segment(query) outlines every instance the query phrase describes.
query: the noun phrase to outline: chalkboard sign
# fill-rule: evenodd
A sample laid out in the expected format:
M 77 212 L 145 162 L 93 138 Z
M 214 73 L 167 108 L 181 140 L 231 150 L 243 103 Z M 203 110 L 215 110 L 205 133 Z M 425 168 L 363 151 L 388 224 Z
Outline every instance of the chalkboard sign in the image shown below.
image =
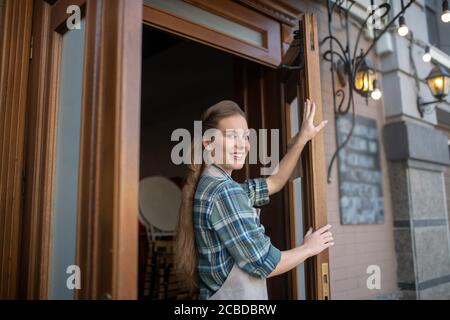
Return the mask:
M 382 189 L 382 176 L 380 166 L 379 143 L 377 125 L 375 120 L 360 116 L 356 116 L 355 126 L 352 137 L 345 147 L 340 150 L 338 159 L 339 185 L 341 220 L 342 224 L 382 224 L 384 221 L 384 205 Z M 352 125 L 352 115 L 345 115 L 338 118 L 336 122 L 337 138 L 339 145 L 345 140 L 349 133 Z

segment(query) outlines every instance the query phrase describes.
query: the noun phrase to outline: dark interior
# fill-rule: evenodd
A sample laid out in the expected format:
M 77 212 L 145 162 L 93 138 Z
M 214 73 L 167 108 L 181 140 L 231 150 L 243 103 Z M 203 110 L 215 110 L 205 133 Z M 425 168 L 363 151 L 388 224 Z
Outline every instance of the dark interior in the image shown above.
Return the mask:
M 162 176 L 170 179 L 181 188 L 185 171 L 185 166 L 173 164 L 170 157 L 172 148 L 179 142 L 171 142 L 171 133 L 178 128 L 187 128 L 192 134 L 195 120 L 199 120 L 201 114 L 205 109 L 221 100 L 228 99 L 236 101 L 242 107 L 244 103 L 244 89 L 247 97 L 247 117 L 250 128 L 260 129 L 263 123 L 269 128 L 281 128 L 279 108 L 270 105 L 279 101 L 273 87 L 263 82 L 276 81 L 275 73 L 260 65 L 217 49 L 158 30 L 144 25 L 143 34 L 141 111 L 140 168 L 140 179 L 150 176 Z M 168 237 L 156 245 L 152 241 L 148 242 L 144 226 L 140 223 L 139 250 L 139 299 L 177 299 L 192 298 L 180 287 L 174 274 L 171 256 L 173 237 Z M 281 249 L 287 246 L 287 236 L 284 223 L 283 194 L 271 197 L 271 204 L 265 209 L 267 213 L 261 219 L 274 243 Z M 269 279 L 268 283 L 269 297 L 277 299 L 288 298 L 289 292 L 288 279 L 287 275 Z M 232 176 L 239 181 L 246 176 L 245 170 L 241 170 Z M 266 110 L 261 111 L 261 91 L 267 96 L 265 106 Z M 254 177 L 257 170 L 252 166 L 246 173 Z M 243 69 L 247 74 L 243 78 Z

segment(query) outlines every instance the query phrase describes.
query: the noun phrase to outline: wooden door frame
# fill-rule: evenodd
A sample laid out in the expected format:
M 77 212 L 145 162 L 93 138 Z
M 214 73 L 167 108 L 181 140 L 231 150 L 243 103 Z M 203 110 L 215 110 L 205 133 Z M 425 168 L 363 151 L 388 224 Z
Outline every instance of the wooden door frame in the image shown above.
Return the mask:
M 259 46 L 255 44 L 251 44 L 243 40 L 233 36 L 202 25 L 152 6 L 145 3 L 143 17 L 144 23 L 156 28 L 196 41 L 245 58 L 272 67 L 279 65 L 281 60 L 281 26 L 277 21 L 252 8 L 247 7 L 236 1 L 183 0 L 185 2 L 209 12 L 252 29 L 261 33 L 263 40 L 263 45 Z
M 137 225 L 139 166 L 140 80 L 141 64 L 142 1 L 98 0 L 72 0 L 46 1 L 35 0 L 35 8 L 33 26 L 33 54 L 28 99 L 28 153 L 27 157 L 24 237 L 22 249 L 22 275 L 21 298 L 48 299 L 48 281 L 50 253 L 50 222 L 52 185 L 55 115 L 54 108 L 57 91 L 57 78 L 47 79 L 48 74 L 58 76 L 58 64 L 51 60 L 52 55 L 58 57 L 58 42 L 55 33 L 63 28 L 65 11 L 68 5 L 75 4 L 82 6 L 86 19 L 80 159 L 79 176 L 77 237 L 77 264 L 81 270 L 81 290 L 76 291 L 76 297 L 82 299 L 137 299 Z
M 303 162 L 303 166 L 305 174 L 303 199 L 305 212 L 311 212 L 312 214 L 306 216 L 305 227 L 311 226 L 315 229 L 327 224 L 326 169 L 323 129 L 313 140 L 308 143 L 304 151 Z M 305 67 L 301 76 L 301 81 L 305 82 L 302 95 L 307 98 L 315 102 L 316 106 L 315 123 L 317 124 L 323 121 L 322 93 L 321 89 L 320 70 L 320 57 L 317 24 L 317 19 L 315 15 L 311 14 L 305 14 L 302 17 L 300 26 L 303 32 L 303 51 L 305 55 Z M 307 287 L 308 292 L 308 296 L 318 299 L 331 299 L 329 269 L 329 251 L 326 250 L 308 261 L 305 265 L 310 283 L 315 283 L 314 286 Z
M 2 27 L 0 31 L 0 110 L 1 117 L 0 122 L 0 299 L 15 299 L 18 295 L 18 285 L 20 277 L 19 267 L 20 263 L 22 214 L 23 162 L 25 134 L 26 94 L 27 94 L 28 66 L 31 32 L 31 18 L 33 5 L 31 1 L 6 1 L 2 18 Z
M 324 135 L 323 131 L 305 146 L 301 156 L 302 186 L 302 209 L 305 214 L 303 216 L 304 234 L 310 226 L 316 229 L 327 224 L 326 170 L 324 140 Z M 299 85 L 297 94 L 298 102 L 303 101 L 308 98 L 316 103 L 316 112 L 314 120 L 316 124 L 322 122 L 323 116 L 320 73 L 320 57 L 317 24 L 317 17 L 313 14 L 303 14 L 298 22 L 302 37 L 301 48 L 297 46 L 286 47 L 286 53 L 283 59 L 285 64 L 291 64 L 298 54 L 304 54 L 305 64 L 299 75 Z M 329 252 L 326 250 L 305 262 L 306 282 L 306 298 L 320 299 L 331 299 L 329 268 Z M 287 186 L 287 205 L 290 209 L 290 221 L 295 221 L 293 183 L 289 182 Z M 289 119 L 289 111 L 283 114 L 286 123 L 284 133 L 285 135 L 291 131 L 288 119 Z M 291 224 L 291 247 L 296 246 L 297 240 Z M 299 121 L 302 122 L 302 109 L 299 113 Z M 295 282 L 297 275 L 295 268 L 293 272 Z M 298 292 L 293 292 L 294 296 L 298 296 Z M 286 142 L 288 137 L 284 137 Z

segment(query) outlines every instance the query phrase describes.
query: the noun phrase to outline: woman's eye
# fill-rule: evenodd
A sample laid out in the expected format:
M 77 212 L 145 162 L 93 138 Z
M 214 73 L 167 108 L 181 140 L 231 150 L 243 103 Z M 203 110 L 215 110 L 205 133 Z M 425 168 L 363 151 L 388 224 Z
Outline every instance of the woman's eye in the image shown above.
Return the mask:
M 226 133 L 226 138 L 232 139 L 236 139 L 240 138 L 246 140 L 244 141 L 248 141 L 250 137 L 250 135 L 248 134 L 243 134 L 245 135 L 229 132 L 231 133 Z

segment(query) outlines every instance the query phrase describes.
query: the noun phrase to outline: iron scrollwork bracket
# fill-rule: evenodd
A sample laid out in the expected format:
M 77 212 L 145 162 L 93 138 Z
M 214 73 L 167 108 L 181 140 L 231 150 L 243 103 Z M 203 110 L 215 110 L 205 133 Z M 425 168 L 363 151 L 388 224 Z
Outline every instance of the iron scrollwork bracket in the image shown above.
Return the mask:
M 394 23 L 416 0 L 411 0 L 405 5 L 401 9 L 388 23 L 384 24 L 383 29 L 376 29 L 373 22 L 377 19 L 381 20 L 385 19 L 391 10 L 391 6 L 387 3 L 382 3 L 378 5 L 374 5 L 375 1 L 371 1 L 371 6 L 368 11 L 368 15 L 360 25 L 354 46 L 352 46 L 350 34 L 350 13 L 352 8 L 357 2 L 353 0 L 327 0 L 328 28 L 328 35 L 320 41 L 320 47 L 328 43 L 329 47 L 327 51 L 323 54 L 323 60 L 330 62 L 330 70 L 332 83 L 333 101 L 333 107 L 336 121 L 341 117 L 351 112 L 352 116 L 352 124 L 349 132 L 345 139 L 339 144 L 331 159 L 327 173 L 327 181 L 331 184 L 331 173 L 334 161 L 339 153 L 347 144 L 352 136 L 355 125 L 355 107 L 354 102 L 355 82 L 355 78 L 364 60 L 372 50 L 379 39 L 392 27 Z M 360 46 L 361 37 L 365 29 L 369 27 L 368 22 L 372 22 L 374 33 L 373 40 L 367 49 L 363 50 Z M 339 16 L 340 26 L 341 30 L 345 30 L 345 43 L 343 43 L 333 34 L 333 15 Z M 337 88 L 336 83 L 336 75 L 338 76 L 343 88 Z
M 296 49 L 297 47 L 298 53 L 294 61 L 294 62 L 298 61 L 299 62 L 295 65 L 281 64 L 279 68 L 281 69 L 288 70 L 303 70 L 305 66 L 304 44 L 303 37 L 303 32 L 301 24 L 301 21 L 299 21 L 299 27 L 298 29 L 293 31 L 294 37 L 293 35 L 293 40 L 291 44 L 291 49 Z

